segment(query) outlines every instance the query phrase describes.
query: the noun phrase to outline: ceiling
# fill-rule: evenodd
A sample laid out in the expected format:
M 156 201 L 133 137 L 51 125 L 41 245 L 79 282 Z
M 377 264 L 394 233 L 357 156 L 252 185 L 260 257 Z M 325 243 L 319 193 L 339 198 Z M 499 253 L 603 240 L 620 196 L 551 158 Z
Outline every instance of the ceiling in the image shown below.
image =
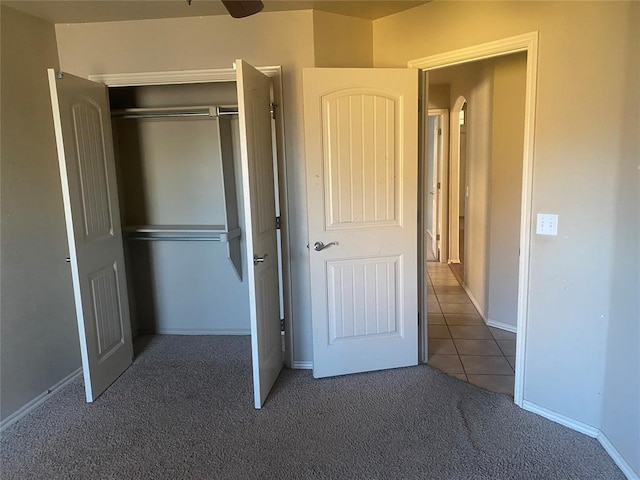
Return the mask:
M 12 8 L 54 23 L 84 23 L 114 21 L 220 15 L 228 15 L 220 0 L 193 0 L 190 7 L 185 0 L 1 0 L 3 4 Z M 322 0 L 318 1 L 306 0 L 263 0 L 265 7 L 263 12 L 268 12 L 312 9 L 372 20 L 393 14 L 426 3 L 430 0 L 415 1 L 399 0 Z

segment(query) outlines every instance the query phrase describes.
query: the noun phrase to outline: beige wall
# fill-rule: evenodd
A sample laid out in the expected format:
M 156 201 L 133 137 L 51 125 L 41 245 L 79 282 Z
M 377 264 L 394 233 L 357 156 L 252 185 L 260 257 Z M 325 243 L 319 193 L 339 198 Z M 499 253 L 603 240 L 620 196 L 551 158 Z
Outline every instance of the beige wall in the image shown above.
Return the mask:
M 612 299 L 619 303 L 614 309 L 621 318 L 632 316 L 636 298 L 612 296 L 614 274 L 613 261 L 616 206 L 620 200 L 618 189 L 631 187 L 617 175 L 623 159 L 631 155 L 628 136 L 638 134 L 627 129 L 639 107 L 627 108 L 635 87 L 629 84 L 624 74 L 639 69 L 637 52 L 630 46 L 638 42 L 637 32 L 638 2 L 433 2 L 374 22 L 374 65 L 379 66 L 403 66 L 410 60 L 533 31 L 539 31 L 538 91 L 536 105 L 533 212 L 559 213 L 559 235 L 555 237 L 532 236 L 532 243 L 526 355 L 525 400 L 591 426 L 598 426 L 601 418 L 606 350 L 617 346 L 607 346 L 605 340 L 611 320 Z M 615 382 L 623 390 L 623 378 L 638 374 L 638 367 L 629 365 Z M 637 415 L 638 403 L 634 403 L 610 429 L 620 429 L 625 415 Z M 629 209 L 619 212 L 626 221 L 637 224 L 638 220 Z M 628 251 L 617 254 L 633 257 L 634 253 Z
M 373 63 L 372 36 L 372 21 L 319 11 L 313 11 L 315 67 L 371 67 Z
M 460 206 L 460 216 L 464 216 L 465 237 L 464 242 L 464 274 L 466 287 L 485 319 L 488 311 L 489 247 L 490 190 L 492 111 L 492 65 L 490 61 L 440 69 L 430 74 L 430 82 L 446 82 L 449 94 L 448 107 L 451 111 L 461 96 L 467 100 L 466 134 L 466 171 L 461 171 Z M 433 101 L 440 103 L 444 100 L 441 96 L 442 87 L 434 85 L 429 92 L 431 104 L 431 90 L 438 94 Z M 465 197 L 465 185 L 469 186 L 469 196 Z M 452 116 L 450 122 L 459 121 Z
M 291 273 L 293 308 L 290 315 L 293 321 L 293 362 L 311 361 L 311 341 L 306 206 L 306 191 L 303 149 L 301 68 L 314 66 L 313 11 L 296 11 L 292 12 L 269 12 L 239 20 L 227 16 L 83 24 L 56 25 L 61 69 L 82 76 L 99 73 L 136 72 L 199 69 L 230 68 L 235 59 L 242 58 L 256 66 L 282 65 L 284 74 L 287 172 L 288 178 L 287 191 L 289 206 L 290 253 L 292 258 Z
M 487 319 L 489 323 L 504 324 L 516 328 L 517 308 L 522 180 L 522 171 L 525 107 L 526 69 L 526 54 L 522 53 L 492 60 L 493 71 L 490 195 L 490 205 L 489 252 L 490 264 L 488 280 L 489 286 Z
M 464 183 L 461 187 L 461 198 L 466 196 L 461 214 L 464 215 L 464 281 L 483 317 L 486 318 L 488 310 L 488 281 L 490 262 L 488 251 L 489 247 L 490 191 L 491 153 L 491 132 L 492 106 L 491 102 L 492 86 L 491 66 L 481 64 L 476 67 L 478 71 L 476 83 L 464 95 L 467 100 L 466 176 L 461 174 Z M 452 88 L 452 92 L 456 92 L 457 97 L 456 89 Z
M 1 167 L 1 236 L 0 383 L 0 416 L 3 420 L 81 366 L 69 265 L 64 261 L 68 255 L 61 192 L 46 69 L 58 65 L 54 26 L 2 6 L 1 11 L 1 122 L 2 126 L 0 147 Z
M 635 59 L 635 63 L 629 62 L 624 70 L 619 73 L 623 80 L 622 89 L 626 93 L 625 100 L 618 112 L 623 120 L 619 130 L 609 141 L 620 153 L 620 159 L 613 168 L 616 180 L 615 207 L 612 217 L 615 239 L 611 268 L 612 290 L 606 339 L 606 364 L 603 402 L 602 431 L 635 470 L 636 474 L 640 478 L 640 385 L 640 242 L 640 87 L 640 68 L 638 64 L 640 53 L 640 7 L 629 13 L 626 23 L 628 58 Z
M 428 96 L 429 94 L 428 103 L 428 109 L 450 109 L 450 89 L 449 84 L 433 84 L 432 85 L 430 81 Z

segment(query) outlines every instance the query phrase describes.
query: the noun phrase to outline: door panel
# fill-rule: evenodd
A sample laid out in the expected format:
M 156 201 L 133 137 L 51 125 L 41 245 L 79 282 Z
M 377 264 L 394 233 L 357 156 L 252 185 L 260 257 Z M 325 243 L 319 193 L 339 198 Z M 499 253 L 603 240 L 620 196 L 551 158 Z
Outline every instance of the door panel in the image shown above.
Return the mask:
M 241 148 L 241 157 L 247 255 L 252 341 L 252 353 L 255 408 L 261 408 L 283 365 L 280 325 L 280 314 L 276 232 L 275 193 L 270 106 L 271 84 L 270 79 L 242 60 L 236 60 Z
M 69 248 L 69 260 L 71 266 L 87 401 L 92 403 L 131 363 L 133 354 L 116 179 L 107 91 L 105 86 L 67 74 L 57 75 L 51 68 L 48 72 L 51 94 Z
M 304 74 L 305 137 L 306 148 L 314 362 L 314 376 L 320 377 L 411 365 L 417 364 L 417 110 L 418 74 L 416 70 L 396 69 L 305 69 Z

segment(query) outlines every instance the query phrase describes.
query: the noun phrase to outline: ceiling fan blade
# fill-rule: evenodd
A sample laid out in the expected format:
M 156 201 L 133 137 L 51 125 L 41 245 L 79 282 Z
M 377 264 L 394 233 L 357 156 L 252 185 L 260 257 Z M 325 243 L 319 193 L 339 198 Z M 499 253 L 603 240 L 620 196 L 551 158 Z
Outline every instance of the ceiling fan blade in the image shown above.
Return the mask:
M 249 16 L 257 13 L 263 10 L 264 6 L 261 0 L 221 0 L 225 7 L 228 11 L 231 16 L 235 18 L 241 18 Z

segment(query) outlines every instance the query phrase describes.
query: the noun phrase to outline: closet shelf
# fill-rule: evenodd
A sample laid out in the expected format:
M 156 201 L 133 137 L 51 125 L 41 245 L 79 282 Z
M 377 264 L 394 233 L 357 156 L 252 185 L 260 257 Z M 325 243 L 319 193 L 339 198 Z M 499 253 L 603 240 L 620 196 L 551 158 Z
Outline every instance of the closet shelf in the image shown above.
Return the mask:
M 157 240 L 190 241 L 214 241 L 227 242 L 230 240 L 241 236 L 241 228 L 227 230 L 225 225 L 135 225 L 122 227 L 126 238 L 132 240 L 146 240 L 150 241 Z
M 226 105 L 224 106 L 203 106 L 181 107 L 165 107 L 143 108 L 134 108 L 118 109 L 112 110 L 111 115 L 114 118 L 134 119 L 141 118 L 184 118 L 201 117 L 214 118 L 229 115 L 237 115 L 238 111 L 237 106 Z

